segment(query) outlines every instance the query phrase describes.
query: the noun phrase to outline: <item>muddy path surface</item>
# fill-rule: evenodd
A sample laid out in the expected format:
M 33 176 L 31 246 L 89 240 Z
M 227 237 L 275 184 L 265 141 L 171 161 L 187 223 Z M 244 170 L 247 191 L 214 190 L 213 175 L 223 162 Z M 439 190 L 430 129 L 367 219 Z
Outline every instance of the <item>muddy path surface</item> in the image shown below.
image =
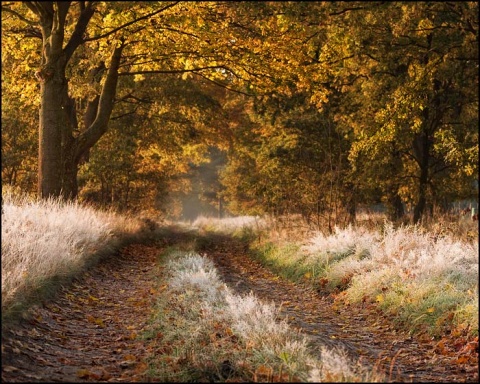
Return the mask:
M 147 382 L 145 358 L 153 352 L 140 335 L 150 318 L 157 293 L 158 273 L 157 255 L 168 246 L 195 244 L 199 253 L 206 255 L 214 261 L 224 282 L 234 291 L 242 295 L 252 292 L 259 298 L 267 302 L 274 302 L 281 307 L 281 316 L 309 337 L 312 348 L 319 353 L 321 346 L 343 348 L 352 357 L 371 367 L 376 366 L 387 373 L 390 382 L 478 382 L 478 363 L 454 364 L 446 357 L 435 353 L 435 342 L 429 341 L 421 342 L 393 330 L 384 318 L 363 311 L 359 308 L 337 308 L 330 298 L 322 296 L 308 288 L 296 285 L 274 275 L 248 256 L 245 244 L 224 236 L 200 237 L 193 233 L 173 230 L 164 232 L 156 243 L 130 245 L 98 264 L 67 287 L 62 288 L 56 298 L 33 308 L 29 318 L 2 330 L 2 382 Z

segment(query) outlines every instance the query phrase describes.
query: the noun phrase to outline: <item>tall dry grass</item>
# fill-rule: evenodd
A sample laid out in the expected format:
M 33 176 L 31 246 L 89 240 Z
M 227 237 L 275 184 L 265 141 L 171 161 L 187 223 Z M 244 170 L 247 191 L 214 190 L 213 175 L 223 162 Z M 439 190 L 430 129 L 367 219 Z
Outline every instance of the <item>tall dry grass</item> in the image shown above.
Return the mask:
M 79 273 L 95 256 L 112 251 L 119 243 L 122 237 L 138 233 L 142 224 L 134 218 L 117 215 L 113 212 L 101 212 L 74 202 L 64 202 L 55 199 L 37 200 L 4 187 L 2 194 L 2 256 L 2 314 L 21 306 L 28 300 L 50 286 L 54 280 L 60 280 Z

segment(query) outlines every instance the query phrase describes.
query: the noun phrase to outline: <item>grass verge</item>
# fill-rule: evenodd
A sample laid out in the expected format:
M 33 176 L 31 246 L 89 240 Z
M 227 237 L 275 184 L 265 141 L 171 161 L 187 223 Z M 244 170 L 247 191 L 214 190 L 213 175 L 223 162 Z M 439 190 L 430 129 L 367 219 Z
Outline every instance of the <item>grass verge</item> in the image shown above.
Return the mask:
M 321 360 L 314 357 L 308 349 L 305 337 L 290 328 L 286 322 L 278 320 L 277 309 L 274 305 L 262 303 L 252 295 L 241 297 L 232 293 L 226 285 L 222 283 L 213 264 L 209 259 L 194 252 L 171 248 L 163 254 L 162 259 L 165 265 L 160 280 L 159 295 L 154 317 L 144 336 L 152 345 L 151 350 L 155 351 L 150 358 L 148 375 L 152 380 L 183 382 L 201 381 L 258 382 L 307 382 L 370 382 L 383 380 L 380 376 L 347 359 L 346 355 L 340 350 L 322 349 Z
M 23 195 L 16 194 L 7 188 L 3 188 L 2 197 L 2 325 L 21 316 L 31 304 L 52 296 L 60 285 L 64 284 L 106 255 L 111 255 L 120 247 L 131 241 L 146 237 L 150 231 L 144 230 L 144 223 L 132 217 L 118 215 L 113 212 L 104 212 L 72 202 L 64 202 L 53 199 L 39 201 Z
M 237 224 L 233 218 L 228 219 L 228 225 L 223 225 L 221 220 L 203 218 L 200 227 L 203 231 L 216 233 L 220 231 L 248 239 L 252 256 L 274 272 L 294 281 L 309 284 L 322 293 L 336 295 L 337 302 L 367 304 L 381 308 L 401 328 L 415 334 L 424 333 L 437 338 L 449 333 L 473 337 L 478 337 L 478 292 L 479 258 L 478 242 L 474 237 L 456 236 L 445 226 L 430 226 L 428 230 L 419 226 L 406 226 L 394 227 L 391 223 L 385 222 L 375 228 L 357 227 L 335 228 L 334 233 L 326 235 L 318 231 L 303 239 L 291 234 L 287 237 L 280 237 L 268 228 L 263 220 L 242 218 Z M 252 224 L 262 222 L 261 226 Z

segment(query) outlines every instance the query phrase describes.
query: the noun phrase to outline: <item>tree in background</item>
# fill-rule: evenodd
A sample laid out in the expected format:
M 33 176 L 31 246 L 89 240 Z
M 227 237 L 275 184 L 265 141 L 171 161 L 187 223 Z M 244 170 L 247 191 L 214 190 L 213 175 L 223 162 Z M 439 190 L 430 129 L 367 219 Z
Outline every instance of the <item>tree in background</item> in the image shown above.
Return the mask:
M 358 179 L 364 185 L 378 183 L 394 220 L 403 214 L 402 202 L 413 207 L 413 221 L 418 222 L 424 215 L 427 208 L 431 212 L 434 206 L 442 206 L 453 198 L 452 191 L 456 190 L 457 198 L 475 194 L 474 183 L 477 177 L 478 135 L 478 3 L 383 3 L 374 12 L 364 9 L 348 11 L 336 26 L 348 40 L 348 44 L 342 43 L 342 47 L 349 47 L 343 68 L 347 74 L 356 74 L 360 77 L 347 89 L 344 106 L 337 115 L 338 128 L 352 133 L 354 137 L 350 155 Z M 341 47 L 337 44 L 331 45 L 330 50 Z

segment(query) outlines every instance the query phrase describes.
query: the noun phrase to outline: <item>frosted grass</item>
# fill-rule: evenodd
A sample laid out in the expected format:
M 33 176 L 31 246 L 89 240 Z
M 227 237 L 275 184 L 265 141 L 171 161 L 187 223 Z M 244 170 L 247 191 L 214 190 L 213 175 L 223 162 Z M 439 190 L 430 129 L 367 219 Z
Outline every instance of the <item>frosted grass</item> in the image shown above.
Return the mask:
M 336 228 L 335 233 L 329 237 L 319 233 L 311 238 L 308 243 L 302 247 L 302 251 L 307 254 L 305 258 L 306 262 L 324 263 L 337 261 L 343 268 L 358 272 L 376 269 L 388 268 L 398 272 L 404 272 L 413 277 L 425 277 L 430 278 L 447 275 L 453 272 L 462 273 L 464 282 L 472 285 L 478 277 L 478 243 L 474 242 L 469 243 L 446 237 L 439 237 L 413 226 L 394 229 L 392 225 L 386 225 L 383 234 L 360 229 L 354 230 L 350 227 L 343 229 Z M 335 273 L 339 273 L 340 266 L 337 266 Z M 333 265 L 331 270 L 335 270 Z
M 38 288 L 51 277 L 70 275 L 84 266 L 88 256 L 100 250 L 104 250 L 113 244 L 116 234 L 132 233 L 141 228 L 136 221 L 105 212 L 100 212 L 73 202 L 63 203 L 54 199 L 36 201 L 25 196 L 15 195 L 7 189 L 2 195 L 2 309 L 18 297 Z
M 211 217 L 200 216 L 192 222 L 191 227 L 198 229 L 207 229 L 219 232 L 232 232 L 239 229 L 248 228 L 257 229 L 262 228 L 266 226 L 265 220 L 257 216 L 243 216 L 224 218 L 220 219 Z
M 323 269 L 323 277 L 333 287 L 350 282 L 345 288 L 348 300 L 359 301 L 368 298 L 373 301 L 379 301 L 381 305 L 394 313 L 400 313 L 401 317 L 409 321 L 417 319 L 427 320 L 434 317 L 432 310 L 440 317 L 442 312 L 454 309 L 458 326 L 461 321 L 474 332 L 478 332 L 478 313 L 473 313 L 475 305 L 478 309 L 479 242 L 459 240 L 455 238 L 426 231 L 417 226 L 403 226 L 396 228 L 387 222 L 382 231 L 370 231 L 348 227 L 344 229 L 336 228 L 335 233 L 329 236 L 318 234 L 312 237 L 301 249 L 304 255 L 304 262 L 309 265 L 320 265 Z M 467 313 L 474 314 L 469 319 Z M 425 312 L 430 316 L 425 319 Z
M 262 303 L 252 293 L 242 297 L 234 294 L 220 279 L 212 261 L 204 256 L 191 252 L 171 251 L 169 255 L 165 270 L 168 286 L 165 298 L 171 297 L 175 299 L 158 299 L 163 307 L 160 312 L 168 316 L 178 317 L 175 328 L 169 331 L 165 330 L 165 321 L 159 320 L 164 328 L 165 338 L 171 343 L 176 339 L 191 356 L 191 363 L 200 365 L 209 363 L 208 370 L 213 370 L 211 363 L 227 354 L 230 362 L 239 369 L 247 364 L 254 371 L 259 367 L 282 367 L 294 377 L 303 380 L 317 381 L 319 377 L 323 379 L 348 381 L 352 379 L 370 381 L 373 377 L 348 360 L 341 351 L 325 351 L 325 361 L 319 361 L 308 349 L 306 337 L 291 328 L 285 321 L 278 318 L 278 309 L 274 304 Z M 219 342 L 211 343 L 211 333 L 219 334 L 223 328 L 223 332 L 233 332 L 245 348 L 236 347 L 228 351 L 219 352 Z M 183 352 L 177 350 L 178 355 L 184 356 Z M 199 350 L 198 345 L 204 345 Z

